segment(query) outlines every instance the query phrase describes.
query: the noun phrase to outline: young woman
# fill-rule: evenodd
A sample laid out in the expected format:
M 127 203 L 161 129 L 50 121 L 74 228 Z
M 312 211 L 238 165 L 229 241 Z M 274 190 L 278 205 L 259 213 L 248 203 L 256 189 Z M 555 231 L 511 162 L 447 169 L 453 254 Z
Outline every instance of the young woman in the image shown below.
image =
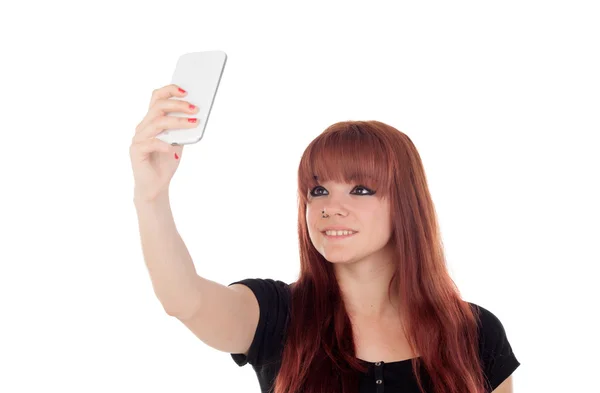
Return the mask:
M 153 138 L 164 129 L 196 126 L 182 118 L 167 116 L 167 112 L 194 112 L 185 101 L 168 99 L 186 96 L 175 85 L 169 85 L 154 91 L 148 113 L 137 128 L 130 150 L 135 180 L 135 198 L 144 255 L 156 295 L 168 314 L 176 317 L 207 345 L 230 353 L 237 365 L 251 364 L 256 372 L 262 391 L 275 393 L 388 392 L 459 393 L 512 393 L 512 373 L 520 364 L 513 353 L 501 323 L 494 314 L 482 307 L 462 299 L 446 268 L 442 239 L 420 156 L 407 135 L 379 121 L 347 121 L 331 125 L 307 147 L 301 159 L 298 173 L 300 272 L 298 279 L 290 284 L 271 279 L 248 278 L 225 286 L 197 275 L 191 258 L 175 227 L 169 205 L 168 186 L 180 160 L 182 147 L 174 147 Z

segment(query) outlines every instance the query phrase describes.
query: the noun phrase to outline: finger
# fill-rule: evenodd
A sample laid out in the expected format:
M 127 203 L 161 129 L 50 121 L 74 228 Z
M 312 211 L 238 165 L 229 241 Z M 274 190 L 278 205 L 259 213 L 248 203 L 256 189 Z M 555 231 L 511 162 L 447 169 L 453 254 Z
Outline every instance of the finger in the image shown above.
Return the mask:
M 141 123 L 143 128 L 145 123 L 148 123 L 155 119 L 156 117 L 165 115 L 173 112 L 184 113 L 192 115 L 198 113 L 199 109 L 197 106 L 191 104 L 190 102 L 181 100 L 165 99 L 160 99 L 155 102 L 154 106 L 150 108 L 146 117 Z
M 149 109 L 149 112 L 156 114 L 165 114 L 173 112 L 190 113 L 196 113 L 199 108 L 188 101 L 183 100 L 167 99 L 160 99 L 155 102 L 154 106 Z
M 180 90 L 180 87 L 174 84 L 170 84 L 157 89 L 153 90 L 149 106 L 149 112 L 151 108 L 155 105 L 158 100 L 167 99 L 171 97 L 183 97 L 188 93 L 182 91 L 183 89 Z M 139 129 L 144 127 L 147 122 L 152 120 L 156 116 L 155 112 L 151 114 L 147 113 L 140 123 L 136 127 L 136 134 Z
M 180 87 L 174 84 L 169 84 L 153 91 L 152 94 L 149 106 L 149 108 L 152 108 L 158 100 L 165 99 L 172 97 L 184 97 L 188 93 L 180 91 Z
M 187 101 L 182 100 L 164 99 L 159 99 L 155 101 L 153 106 L 149 109 L 147 114 L 138 125 L 135 130 L 144 129 L 147 124 L 151 122 L 159 116 L 163 116 L 169 113 L 173 112 L 188 113 L 192 115 L 198 112 L 199 108 Z
M 155 137 L 163 131 L 170 129 L 184 129 L 197 127 L 198 122 L 197 118 L 195 122 L 189 121 L 189 117 L 159 116 L 146 124 L 146 126 L 139 129 L 134 136 L 134 141 L 141 141 Z
M 156 138 L 152 138 L 135 144 L 133 145 L 136 153 L 140 156 L 144 156 L 148 155 L 153 152 L 171 153 L 176 151 L 175 147 L 171 145 Z

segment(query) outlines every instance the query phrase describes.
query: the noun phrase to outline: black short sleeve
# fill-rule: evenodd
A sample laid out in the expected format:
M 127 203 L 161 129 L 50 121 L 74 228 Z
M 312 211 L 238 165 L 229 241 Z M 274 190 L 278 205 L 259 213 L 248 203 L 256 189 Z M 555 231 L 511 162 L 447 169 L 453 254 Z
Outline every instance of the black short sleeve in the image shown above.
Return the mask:
M 252 290 L 258 302 L 260 311 L 259 320 L 256 331 L 247 356 L 243 354 L 231 354 L 232 358 L 240 367 L 250 363 L 256 369 L 260 368 L 268 363 L 276 363 L 280 360 L 283 349 L 284 334 L 287 326 L 290 309 L 290 297 L 289 284 L 277 280 L 269 279 L 250 278 L 234 282 L 228 285 L 239 284 L 243 284 Z
M 484 374 L 489 384 L 490 392 L 496 388 L 505 380 L 519 367 L 520 363 L 515 356 L 509 342 L 504 328 L 500 320 L 490 311 L 478 305 L 472 304 L 479 315 L 480 329 L 480 352 L 484 368 Z

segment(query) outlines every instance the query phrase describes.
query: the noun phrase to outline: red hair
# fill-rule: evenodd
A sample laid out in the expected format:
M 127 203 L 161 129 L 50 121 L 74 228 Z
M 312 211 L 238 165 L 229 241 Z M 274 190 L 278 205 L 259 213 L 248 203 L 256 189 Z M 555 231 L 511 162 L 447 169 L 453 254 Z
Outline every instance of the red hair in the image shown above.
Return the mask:
M 390 242 L 394 242 L 397 265 L 387 290 L 398 290 L 401 304 L 399 311 L 407 321 L 405 333 L 412 350 L 421 355 L 411 360 L 416 379 L 422 392 L 424 388 L 418 371 L 423 365 L 431 379 L 435 393 L 481 393 L 485 391 L 483 373 L 479 358 L 477 320 L 469 304 L 461 299 L 459 292 L 448 272 L 434 206 L 429 191 L 421 159 L 414 145 L 407 135 L 388 125 L 377 121 L 344 121 L 332 125 L 308 145 L 300 161 L 298 175 L 300 272 L 298 280 L 291 284 L 291 313 L 281 366 L 274 385 L 274 393 L 358 393 L 359 373 L 367 370 L 356 358 L 351 324 L 344 305 L 332 265 L 314 247 L 309 237 L 305 216 L 308 192 L 324 180 L 360 184 L 377 191 L 376 196 L 389 200 L 393 231 Z

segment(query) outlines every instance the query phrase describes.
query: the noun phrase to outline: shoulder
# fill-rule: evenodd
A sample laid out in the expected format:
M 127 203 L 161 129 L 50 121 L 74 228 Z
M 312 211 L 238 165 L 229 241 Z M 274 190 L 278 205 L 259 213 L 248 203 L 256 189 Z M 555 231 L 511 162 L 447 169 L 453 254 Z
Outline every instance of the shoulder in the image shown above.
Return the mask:
M 497 339 L 506 334 L 505 329 L 502 323 L 498 317 L 493 313 L 489 310 L 477 304 L 473 303 L 469 303 L 469 304 L 473 310 L 480 329 L 480 338 L 489 340 L 495 338 Z
M 248 287 L 256 294 L 278 294 L 284 296 L 289 294 L 290 289 L 290 285 L 282 281 L 269 278 L 249 278 L 238 281 L 232 282 L 229 286 L 236 284 L 242 284 Z
M 489 310 L 475 303 L 469 303 L 469 304 L 474 312 L 475 318 L 478 324 L 479 339 L 479 343 L 482 351 L 482 355 L 488 356 L 492 356 L 501 349 L 503 350 L 502 354 L 509 352 L 512 353 L 512 349 L 509 344 L 505 328 L 503 324 L 495 314 Z
M 291 301 L 291 293 L 290 284 L 286 283 L 282 281 L 269 278 L 247 278 L 242 280 L 231 283 L 229 286 L 236 284 L 242 284 L 248 287 L 254 294 L 258 302 L 260 311 L 260 319 L 259 324 L 272 320 L 274 318 L 283 319 L 287 319 Z
M 240 367 L 249 363 L 256 367 L 261 367 L 268 363 L 277 362 L 282 353 L 285 334 L 290 315 L 291 294 L 290 285 L 282 281 L 268 278 L 247 278 L 228 285 L 241 284 L 247 286 L 254 294 L 259 305 L 259 319 L 255 334 L 247 355 L 239 354 L 232 354 L 233 358 Z
M 491 311 L 477 304 L 469 303 L 474 312 L 478 324 L 479 338 L 479 351 L 484 370 L 485 377 L 491 385 L 491 389 L 494 389 L 507 378 L 519 367 L 520 363 L 517 359 L 508 338 L 505 327 L 498 317 Z

